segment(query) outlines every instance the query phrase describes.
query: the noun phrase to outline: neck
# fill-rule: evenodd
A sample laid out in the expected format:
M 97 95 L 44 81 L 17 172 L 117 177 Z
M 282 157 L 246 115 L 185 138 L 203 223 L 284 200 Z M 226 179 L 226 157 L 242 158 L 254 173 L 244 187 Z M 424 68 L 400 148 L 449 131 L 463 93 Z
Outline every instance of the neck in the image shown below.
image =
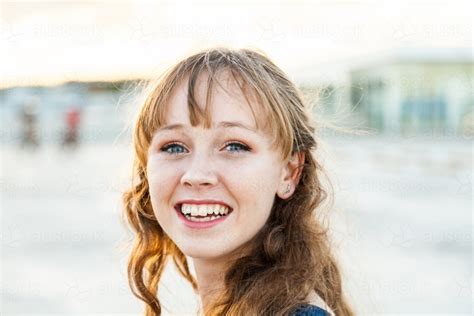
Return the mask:
M 221 294 L 224 290 L 224 276 L 226 269 L 225 262 L 219 260 L 201 259 L 193 259 L 197 279 L 199 295 L 201 299 L 202 305 L 205 308 L 210 306 L 220 293 Z
M 241 246 L 230 253 L 220 257 L 212 258 L 193 258 L 193 263 L 196 274 L 199 294 L 204 310 L 208 307 L 225 291 L 224 278 L 227 270 L 234 260 L 242 256 L 249 251 L 250 243 Z

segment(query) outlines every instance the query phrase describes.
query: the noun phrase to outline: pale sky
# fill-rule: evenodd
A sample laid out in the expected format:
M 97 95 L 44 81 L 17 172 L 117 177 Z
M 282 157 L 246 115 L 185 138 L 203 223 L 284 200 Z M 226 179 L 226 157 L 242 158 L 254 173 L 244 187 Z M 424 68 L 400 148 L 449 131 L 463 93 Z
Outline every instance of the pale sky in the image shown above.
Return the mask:
M 113 80 L 155 76 L 178 59 L 198 49 L 220 44 L 235 47 L 255 47 L 263 50 L 296 80 L 338 73 L 355 61 L 395 50 L 413 49 L 472 48 L 473 30 L 472 1 L 335 1 L 228 1 L 158 1 L 138 3 L 134 1 L 78 1 L 71 3 L 63 1 L 1 1 L 1 46 L 0 56 L 1 86 L 40 84 L 53 84 L 73 80 Z

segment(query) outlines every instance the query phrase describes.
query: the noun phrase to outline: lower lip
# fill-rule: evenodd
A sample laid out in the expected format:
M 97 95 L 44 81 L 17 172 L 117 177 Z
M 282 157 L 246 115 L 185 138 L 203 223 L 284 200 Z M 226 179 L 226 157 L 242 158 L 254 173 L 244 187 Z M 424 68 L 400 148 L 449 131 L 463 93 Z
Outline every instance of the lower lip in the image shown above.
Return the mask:
M 179 218 L 180 218 L 187 227 L 192 228 L 198 229 L 209 228 L 221 223 L 227 219 L 231 213 L 229 212 L 226 216 L 222 216 L 219 218 L 210 221 L 202 222 L 196 222 L 188 220 L 182 213 L 179 209 L 175 208 Z

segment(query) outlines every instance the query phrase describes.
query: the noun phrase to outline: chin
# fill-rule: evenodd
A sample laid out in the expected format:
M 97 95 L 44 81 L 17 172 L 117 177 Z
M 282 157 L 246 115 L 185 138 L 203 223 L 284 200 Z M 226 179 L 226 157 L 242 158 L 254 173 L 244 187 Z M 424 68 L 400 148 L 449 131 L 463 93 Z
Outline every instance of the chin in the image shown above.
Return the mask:
M 196 246 L 191 246 L 191 245 L 180 249 L 185 255 L 190 257 L 194 259 L 216 259 L 225 255 L 231 252 L 231 250 L 227 249 L 220 249 L 215 247 L 215 245 L 210 245 L 207 247 L 202 245 Z

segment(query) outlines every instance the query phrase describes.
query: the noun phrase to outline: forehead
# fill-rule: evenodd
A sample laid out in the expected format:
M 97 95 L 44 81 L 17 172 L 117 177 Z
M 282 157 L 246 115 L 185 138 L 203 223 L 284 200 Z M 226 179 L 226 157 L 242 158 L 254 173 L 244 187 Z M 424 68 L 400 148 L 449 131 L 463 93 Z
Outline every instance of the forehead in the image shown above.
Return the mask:
M 256 131 L 261 125 L 264 116 L 261 109 L 252 94 L 247 93 L 245 94 L 229 73 L 223 71 L 216 79 L 209 90 L 206 73 L 199 75 L 194 87 L 194 95 L 195 103 L 189 104 L 188 91 L 188 78 L 186 78 L 176 86 L 167 103 L 164 118 L 164 125 L 175 124 L 189 124 L 190 111 L 189 106 L 198 107 L 204 112 L 207 105 L 209 111 L 210 117 L 213 124 L 220 122 L 236 122 L 255 130 Z M 209 104 L 207 101 L 207 96 L 208 92 L 210 95 Z

